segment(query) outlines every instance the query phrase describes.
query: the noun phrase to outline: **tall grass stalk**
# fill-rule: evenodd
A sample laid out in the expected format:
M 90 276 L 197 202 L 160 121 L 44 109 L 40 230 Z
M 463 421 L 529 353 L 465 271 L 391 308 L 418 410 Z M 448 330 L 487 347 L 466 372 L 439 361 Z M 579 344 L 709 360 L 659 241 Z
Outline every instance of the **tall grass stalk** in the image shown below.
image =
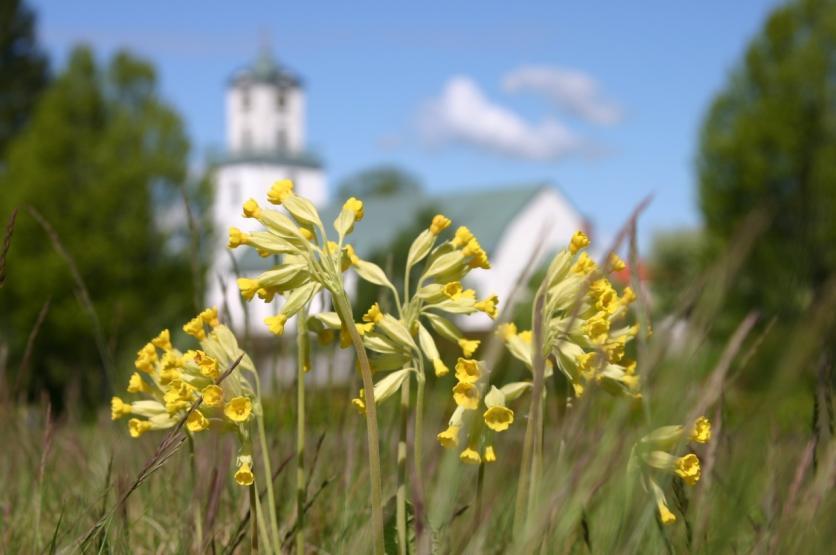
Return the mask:
M 364 396 L 369 462 L 369 470 L 371 506 L 371 520 L 375 555 L 385 555 L 383 524 L 381 472 L 379 449 L 379 436 L 376 407 L 373 390 L 374 386 L 371 369 L 366 351 L 353 319 L 352 311 L 345 291 L 341 289 L 334 297 L 335 308 L 343 324 L 347 329 L 357 356 L 364 388 Z

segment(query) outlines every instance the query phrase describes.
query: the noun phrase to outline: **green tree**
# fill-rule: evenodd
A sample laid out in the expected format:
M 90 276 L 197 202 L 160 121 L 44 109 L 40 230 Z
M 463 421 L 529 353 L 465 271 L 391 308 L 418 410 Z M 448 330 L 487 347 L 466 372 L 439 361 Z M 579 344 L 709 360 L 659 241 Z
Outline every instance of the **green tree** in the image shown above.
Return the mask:
M 402 194 L 413 194 L 420 195 L 423 191 L 423 187 L 420 181 L 415 176 L 396 166 L 383 165 L 362 170 L 344 179 L 338 187 L 338 198 L 347 198 L 352 196 L 364 199 L 372 197 L 383 197 Z
M 758 36 L 753 39 L 739 67 L 732 74 L 724 90 L 714 100 L 702 131 L 698 162 L 701 207 L 710 241 L 727 245 L 734 240 L 737 229 L 752 209 L 765 209 L 771 216 L 770 225 L 758 240 L 737 279 L 730 305 L 739 307 L 757 307 L 771 314 L 793 317 L 813 301 L 819 287 L 836 271 L 836 82 L 836 2 L 832 0 L 798 0 L 775 10 Z
M 68 386 L 77 387 L 86 402 L 100 401 L 114 375 L 102 374 L 103 359 L 114 358 L 127 368 L 139 343 L 164 325 L 174 325 L 192 312 L 193 284 L 188 257 L 170 239 L 183 220 L 172 207 L 178 202 L 177 189 L 187 181 L 186 168 L 189 146 L 179 116 L 158 97 L 154 68 L 126 53 L 117 53 L 104 68 L 99 66 L 89 48 L 79 47 L 72 52 L 67 66 L 43 96 L 28 127 L 10 147 L 7 172 L 0 184 L 0 214 L 7 214 L 15 207 L 22 208 L 7 262 L 7 283 L 0 293 L 0 331 L 10 347 L 11 361 L 21 361 L 29 334 L 44 303 L 51 302 L 33 350 L 27 379 L 29 393 L 47 389 L 57 401 Z M 52 226 L 77 267 L 99 319 L 108 357 L 102 356 L 95 340 L 96 329 L 85 309 L 67 264 L 38 223 L 26 211 L 33 206 Z
M 38 98 L 48 81 L 48 64 L 46 58 L 37 45 L 35 34 L 35 14 L 19 0 L 6 0 L 0 4 L 0 158 L 2 158 L 10 141 L 23 127 L 27 122 Z

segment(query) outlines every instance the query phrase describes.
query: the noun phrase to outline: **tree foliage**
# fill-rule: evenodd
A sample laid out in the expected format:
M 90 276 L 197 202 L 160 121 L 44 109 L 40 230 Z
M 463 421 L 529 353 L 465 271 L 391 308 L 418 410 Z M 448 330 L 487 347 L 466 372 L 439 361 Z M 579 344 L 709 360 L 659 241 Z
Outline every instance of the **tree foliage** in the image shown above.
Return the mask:
M 703 127 L 698 162 L 701 207 L 710 239 L 727 244 L 735 239 L 736 230 L 753 209 L 764 209 L 771 215 L 770 226 L 757 242 L 738 279 L 733 304 L 761 308 L 772 314 L 793 316 L 815 299 L 817 289 L 836 271 L 836 123 L 836 2 L 832 0 L 800 0 L 777 9 L 768 19 L 760 34 L 751 42 L 743 60 L 713 104 Z
M 9 148 L 7 171 L 0 184 L 0 214 L 8 214 L 15 206 L 21 209 L 7 263 L 7 284 L 0 292 L 0 339 L 9 342 L 12 366 L 23 358 L 27 340 L 43 304 L 51 303 L 32 350 L 27 382 L 30 392 L 48 389 L 56 400 L 67 386 L 77 387 L 85 401 L 99 400 L 102 390 L 101 355 L 93 339 L 95 329 L 79 300 L 79 292 L 66 264 L 38 223 L 25 210 L 31 205 L 49 221 L 80 272 L 100 321 L 109 355 L 129 365 L 139 341 L 164 323 L 181 321 L 192 309 L 192 281 L 189 260 L 171 245 L 172 230 L 184 224 L 181 217 L 157 201 L 177 202 L 176 190 L 186 182 L 189 145 L 179 116 L 158 97 L 154 67 L 124 52 L 116 54 L 105 66 L 98 65 L 90 49 L 79 47 L 72 52 L 67 66 L 41 98 L 29 126 Z
M 421 194 L 423 189 L 421 182 L 415 176 L 396 166 L 383 165 L 366 169 L 348 177 L 341 182 L 338 188 L 338 198 L 347 198 L 352 196 L 360 198 L 383 197 L 400 194 Z
M 6 0 L 0 4 L 0 158 L 10 141 L 26 124 L 34 107 L 36 100 L 47 83 L 48 77 L 47 71 L 48 65 L 46 58 L 37 45 L 35 34 L 35 14 L 19 0 Z

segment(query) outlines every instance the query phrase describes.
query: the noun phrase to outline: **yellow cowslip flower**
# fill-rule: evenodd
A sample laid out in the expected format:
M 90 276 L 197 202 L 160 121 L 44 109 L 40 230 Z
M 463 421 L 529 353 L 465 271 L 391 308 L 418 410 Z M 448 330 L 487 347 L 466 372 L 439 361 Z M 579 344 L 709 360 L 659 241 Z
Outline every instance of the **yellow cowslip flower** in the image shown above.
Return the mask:
M 252 401 L 247 397 L 239 396 L 233 398 L 224 405 L 224 415 L 230 420 L 236 423 L 242 423 L 249 419 L 252 413 Z
M 381 322 L 383 319 L 383 315 L 381 311 L 378 303 L 374 303 L 362 317 L 363 321 L 374 324 Z
M 251 300 L 261 287 L 258 280 L 249 278 L 238 278 L 236 282 L 239 289 L 243 297 L 247 300 Z
M 431 234 L 436 236 L 451 225 L 451 220 L 442 214 L 438 214 L 434 216 L 429 229 Z
M 499 432 L 507 430 L 514 421 L 514 414 L 512 410 L 503 406 L 492 406 L 486 410 L 483 416 L 485 422 L 488 427 L 493 430 Z
M 625 269 L 626 265 L 624 261 L 615 253 L 610 253 L 608 261 L 610 271 L 619 272 Z
M 497 332 L 504 341 L 507 341 L 517 335 L 517 326 L 513 323 L 504 323 L 499 326 Z
M 583 323 L 582 328 L 583 332 L 588 336 L 591 342 L 601 344 L 606 341 L 610 327 L 610 322 L 605 313 L 600 313 L 600 312 L 588 319 Z
M 364 390 L 362 387 L 357 398 L 352 399 L 352 404 L 355 408 L 361 415 L 365 415 L 366 407 L 364 397 Z
M 228 233 L 229 234 L 228 239 L 227 247 L 231 249 L 237 248 L 238 246 L 245 245 L 249 244 L 250 237 L 248 233 L 242 231 L 236 227 L 230 227 Z
M 624 355 L 627 340 L 630 338 L 627 334 L 614 339 L 604 344 L 602 347 L 606 355 L 608 362 L 613 363 L 619 363 L 622 359 Z
M 587 235 L 583 231 L 577 230 L 573 235 L 570 241 L 569 246 L 569 250 L 572 255 L 576 254 L 580 250 L 586 247 L 591 243 Z
M 452 245 L 457 248 L 460 248 L 468 244 L 474 237 L 468 228 L 464 226 L 460 226 L 455 232 L 454 237 L 451 241 Z
M 289 179 L 282 179 L 275 182 L 267 193 L 267 198 L 270 203 L 280 205 L 285 199 L 293 194 L 294 183 Z
M 198 410 L 193 410 L 186 419 L 186 426 L 189 431 L 194 433 L 205 430 L 209 427 L 209 420 Z
M 350 197 L 343 205 L 343 210 L 349 211 L 354 213 L 355 222 L 358 222 L 363 219 L 364 215 L 364 209 L 362 201 L 354 197 Z
M 600 354 L 596 352 L 585 352 L 577 357 L 576 359 L 579 371 L 588 379 L 592 377 L 601 366 L 602 360 Z
M 205 324 L 212 328 L 217 328 L 220 324 L 218 312 L 217 307 L 210 307 L 202 311 L 199 315 Z
M 621 363 L 624 367 L 625 373 L 629 375 L 635 375 L 637 367 L 637 361 L 635 360 L 630 361 L 622 360 Z
M 130 377 L 127 389 L 127 392 L 132 393 L 146 393 L 150 391 L 150 388 L 146 382 L 142 378 L 139 373 L 134 372 Z
M 277 290 L 273 288 L 266 288 L 260 287 L 256 292 L 256 294 L 259 298 L 268 303 L 272 301 L 276 294 Z
M 437 438 L 441 446 L 445 448 L 452 448 L 457 446 L 460 428 L 459 426 L 451 425 L 443 431 L 437 434 Z
M 116 420 L 124 416 L 130 415 L 132 410 L 130 403 L 125 403 L 119 396 L 113 396 L 111 402 L 111 416 L 112 420 Z
M 263 321 L 267 326 L 270 332 L 276 335 L 283 335 L 285 323 L 287 322 L 287 316 L 281 313 L 274 316 L 266 317 Z
M 148 343 L 143 348 L 138 351 L 135 363 L 136 368 L 147 373 L 152 373 L 155 369 L 155 365 L 158 359 L 155 347 L 152 343 Z
M 657 507 L 662 524 L 666 525 L 674 523 L 676 520 L 676 516 L 673 514 L 665 503 L 663 499 L 657 497 Z
M 360 336 L 364 336 L 364 335 L 373 331 L 375 326 L 373 322 L 367 323 L 356 323 L 355 326 Z
M 206 338 L 206 334 L 204 329 L 203 320 L 199 317 L 195 317 L 183 326 L 183 331 L 199 340 L 202 340 Z
M 485 446 L 484 455 L 484 463 L 492 463 L 496 461 L 496 457 L 494 449 L 492 445 Z
M 223 391 L 221 387 L 212 383 L 202 389 L 203 404 L 209 407 L 220 407 L 223 403 Z
M 701 474 L 700 462 L 696 455 L 692 453 L 686 455 L 677 459 L 676 462 L 675 472 L 679 476 L 689 485 L 694 485 L 699 481 Z
M 475 384 L 481 375 L 479 364 L 476 360 L 459 357 L 455 368 L 456 372 L 455 375 L 458 381 L 469 384 Z
M 213 380 L 217 379 L 219 375 L 219 366 L 217 360 L 207 355 L 200 360 L 199 365 L 200 371 L 202 375 L 209 378 Z
M 256 200 L 249 198 L 243 205 L 243 216 L 246 218 L 256 218 L 261 214 L 261 209 Z
M 711 424 L 707 417 L 701 416 L 696 421 L 690 435 L 691 440 L 700 443 L 707 443 L 711 437 Z
M 578 258 L 576 263 L 572 268 L 572 272 L 581 275 L 588 275 L 593 273 L 597 269 L 597 265 L 586 252 L 582 252 Z
M 447 283 L 442 287 L 442 291 L 444 295 L 451 299 L 455 300 L 461 297 L 462 293 L 462 284 L 458 281 L 453 281 L 448 283 Z
M 180 368 L 183 366 L 185 357 L 181 356 L 176 352 L 172 350 L 173 351 L 166 352 L 160 361 L 162 368 L 166 369 L 171 368 Z M 188 352 L 194 353 L 194 351 L 190 351 Z
M 532 342 L 533 338 L 533 334 L 532 330 L 525 330 L 518 333 L 517 336 L 518 337 L 525 343 L 530 345 Z
M 449 373 L 449 369 L 440 358 L 437 358 L 432 361 L 434 369 L 434 372 L 437 377 L 441 377 L 446 375 Z
M 129 429 L 129 433 L 132 438 L 138 438 L 144 433 L 151 429 L 151 424 L 149 421 L 133 418 L 128 421 Z
M 468 340 L 463 338 L 458 340 L 458 344 L 462 350 L 465 357 L 471 357 L 480 344 L 480 340 Z
M 457 405 L 469 410 L 474 410 L 478 407 L 480 396 L 479 390 L 474 384 L 463 382 L 458 382 L 453 389 L 453 397 Z
M 242 455 L 237 458 L 237 468 L 234 477 L 236 483 L 242 486 L 249 486 L 253 484 L 254 480 L 254 475 L 252 469 L 252 457 L 248 455 Z
M 591 283 L 588 293 L 595 300 L 595 308 L 599 311 L 604 312 L 609 315 L 614 313 L 619 307 L 619 300 L 618 295 L 609 280 L 605 278 L 601 278 Z
M 170 333 L 168 329 L 164 329 L 150 342 L 153 346 L 162 350 L 166 352 L 171 351 L 173 347 L 170 338 Z
M 474 307 L 478 310 L 483 312 L 488 315 L 491 319 L 495 319 L 497 315 L 497 307 L 499 300 L 497 294 L 492 294 L 492 295 L 476 303 L 475 303 Z
M 467 464 L 481 464 L 481 458 L 479 452 L 469 447 L 461 452 L 459 457 L 461 461 Z

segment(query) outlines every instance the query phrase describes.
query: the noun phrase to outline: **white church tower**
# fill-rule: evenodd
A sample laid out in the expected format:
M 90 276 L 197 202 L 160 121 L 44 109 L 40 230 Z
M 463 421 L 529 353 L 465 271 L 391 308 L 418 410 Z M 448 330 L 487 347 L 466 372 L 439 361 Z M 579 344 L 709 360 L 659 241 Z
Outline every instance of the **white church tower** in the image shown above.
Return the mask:
M 242 275 L 252 275 L 267 268 L 269 261 L 259 258 L 251 248 L 234 250 L 236 261 L 234 266 L 226 245 L 228 228 L 233 226 L 249 231 L 258 226 L 241 216 L 243 202 L 251 197 L 263 204 L 266 193 L 275 181 L 286 178 L 293 179 L 297 192 L 321 207 L 328 201 L 326 179 L 320 161 L 305 148 L 305 96 L 301 80 L 277 62 L 268 48 L 263 47 L 254 63 L 236 72 L 229 81 L 225 97 L 226 131 L 226 150 L 214 170 L 215 197 L 212 211 L 217 238 L 212 267 L 207 277 L 207 303 L 228 312 L 233 325 L 239 331 L 249 319 L 251 332 L 258 335 L 266 330 L 260 320 L 276 311 L 276 302 L 268 304 L 257 299 L 250 303 L 246 317 L 243 311 L 235 278 L 236 269 Z

